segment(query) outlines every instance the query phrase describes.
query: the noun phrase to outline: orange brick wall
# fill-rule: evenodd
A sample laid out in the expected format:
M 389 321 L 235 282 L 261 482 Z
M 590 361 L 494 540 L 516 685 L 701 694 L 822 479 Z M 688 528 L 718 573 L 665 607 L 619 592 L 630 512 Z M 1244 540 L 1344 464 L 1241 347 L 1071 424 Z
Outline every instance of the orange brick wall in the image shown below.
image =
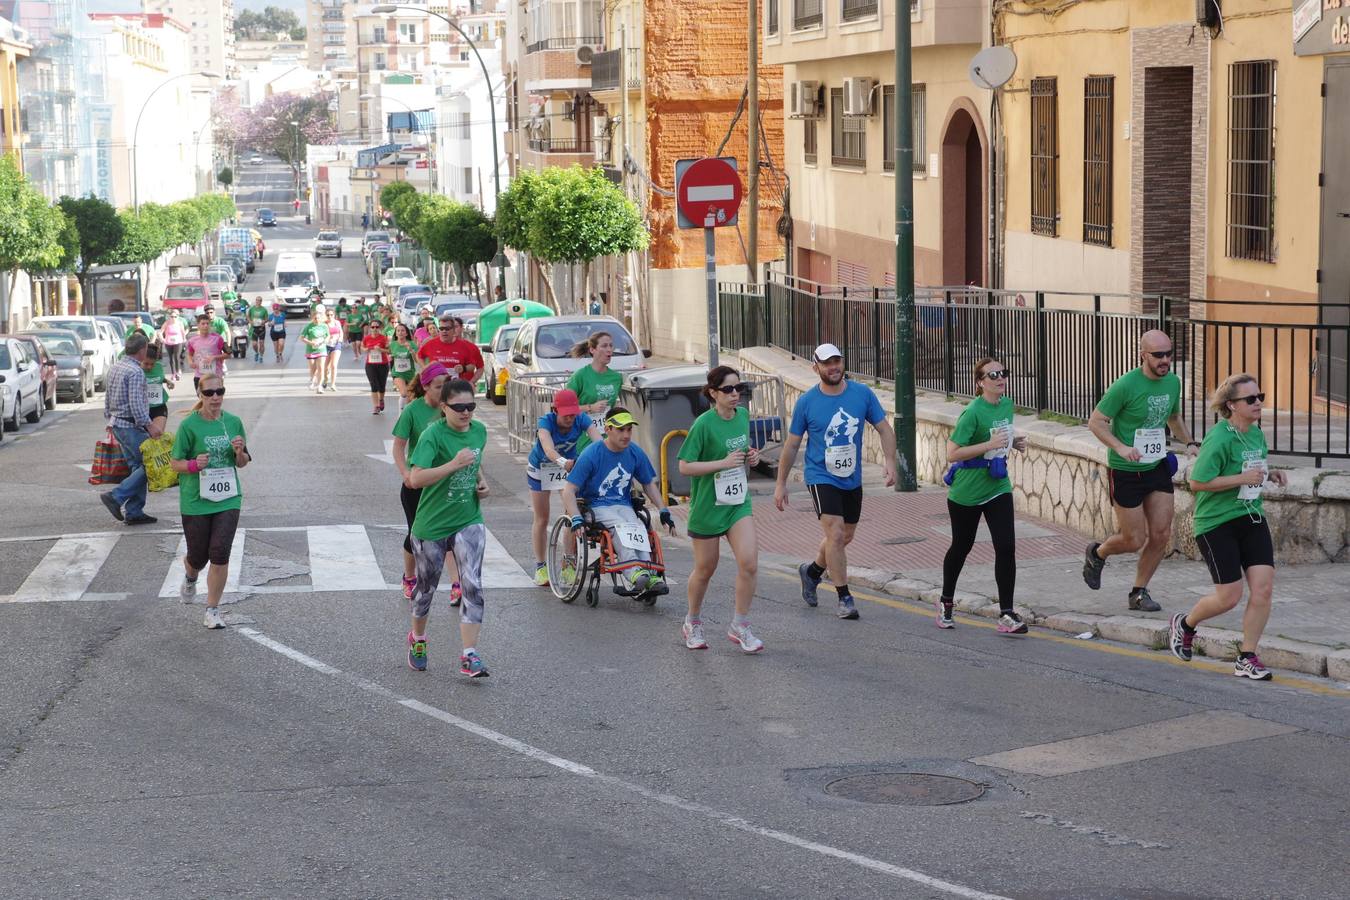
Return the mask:
M 651 0 L 647 3 L 645 31 L 647 98 L 647 143 L 652 180 L 673 191 L 676 160 L 714 155 L 729 127 L 747 77 L 747 18 L 744 0 Z M 675 200 L 652 192 L 650 199 L 652 214 L 651 266 L 656 269 L 701 267 L 704 261 L 702 229 L 681 230 L 677 227 Z M 769 66 L 759 65 L 760 111 L 767 143 L 761 159 L 772 158 L 780 170 L 783 166 L 783 75 L 781 66 Z M 761 167 L 759 261 L 782 257 L 783 247 L 775 230 L 783 208 L 777 199 L 783 181 Z M 736 157 L 744 184 L 748 167 L 748 112 L 743 114 L 722 155 Z M 734 227 L 718 229 L 717 258 L 720 264 L 744 264 L 744 255 Z M 748 198 L 741 207 L 741 236 L 747 238 Z
M 549 80 L 586 80 L 590 78 L 591 65 L 577 65 L 574 48 L 562 50 L 547 50 L 521 55 L 520 76 L 523 83 L 529 85 L 535 82 Z

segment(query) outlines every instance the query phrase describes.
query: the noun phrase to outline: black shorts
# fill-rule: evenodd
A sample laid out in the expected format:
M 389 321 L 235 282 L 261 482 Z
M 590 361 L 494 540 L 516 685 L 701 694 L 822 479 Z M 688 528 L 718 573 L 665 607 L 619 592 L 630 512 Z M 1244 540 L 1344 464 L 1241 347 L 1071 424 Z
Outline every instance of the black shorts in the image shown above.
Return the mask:
M 1152 492 L 1175 493 L 1167 459 L 1162 459 L 1152 469 L 1141 471 L 1130 471 L 1114 469 L 1109 469 L 1109 481 L 1111 500 L 1114 505 L 1124 508 L 1136 508 L 1142 505 L 1146 496 Z
M 856 524 L 860 518 L 863 493 L 861 486 L 851 490 L 845 490 L 826 484 L 808 485 L 817 517 L 830 515 L 842 517 L 846 524 Z
M 421 497 L 422 489 L 409 488 L 405 485 L 401 485 L 400 492 L 400 500 L 406 519 L 408 530 L 403 545 L 404 550 L 412 554 L 411 537 L 411 529 Z
M 387 386 L 389 368 L 387 364 L 381 364 L 365 363 L 365 373 L 372 393 L 385 393 Z
M 167 403 L 149 406 L 149 414 L 151 419 L 154 419 L 168 416 L 168 408 Z
M 228 509 L 214 514 L 181 516 L 182 526 L 187 546 L 187 559 L 192 568 L 199 571 L 205 568 L 208 562 L 214 565 L 225 565 L 229 563 L 233 540 L 237 529 L 240 513 L 240 509 Z
M 253 340 L 258 340 L 260 341 L 264 339 L 266 332 L 266 325 L 257 325 L 251 327 L 251 335 Z
M 1254 523 L 1248 515 L 1242 515 L 1223 523 L 1212 530 L 1196 536 L 1196 542 L 1209 568 L 1213 582 L 1217 585 L 1229 584 L 1240 581 L 1245 570 L 1252 566 L 1274 566 L 1273 543 L 1267 522 L 1264 518 Z

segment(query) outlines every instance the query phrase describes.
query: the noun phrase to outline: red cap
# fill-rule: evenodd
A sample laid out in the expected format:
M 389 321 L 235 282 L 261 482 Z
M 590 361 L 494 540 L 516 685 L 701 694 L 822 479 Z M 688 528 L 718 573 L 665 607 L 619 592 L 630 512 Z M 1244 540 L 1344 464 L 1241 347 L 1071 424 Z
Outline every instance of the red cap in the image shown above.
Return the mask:
M 578 415 L 581 411 L 577 394 L 569 389 L 561 389 L 554 394 L 553 405 L 555 412 L 561 415 Z

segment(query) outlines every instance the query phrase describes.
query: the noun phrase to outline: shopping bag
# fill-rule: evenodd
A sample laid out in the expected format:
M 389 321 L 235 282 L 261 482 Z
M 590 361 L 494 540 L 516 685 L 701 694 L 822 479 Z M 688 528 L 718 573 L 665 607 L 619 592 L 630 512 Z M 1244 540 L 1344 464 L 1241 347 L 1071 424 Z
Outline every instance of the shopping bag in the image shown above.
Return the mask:
M 110 428 L 104 439 L 96 441 L 89 483 L 94 485 L 107 484 L 118 484 L 130 475 L 130 469 Z
M 140 445 L 142 459 L 146 472 L 148 490 L 158 492 L 177 485 L 179 473 L 173 470 L 171 462 L 171 453 L 175 437 L 173 433 L 166 432 L 157 438 L 149 438 Z

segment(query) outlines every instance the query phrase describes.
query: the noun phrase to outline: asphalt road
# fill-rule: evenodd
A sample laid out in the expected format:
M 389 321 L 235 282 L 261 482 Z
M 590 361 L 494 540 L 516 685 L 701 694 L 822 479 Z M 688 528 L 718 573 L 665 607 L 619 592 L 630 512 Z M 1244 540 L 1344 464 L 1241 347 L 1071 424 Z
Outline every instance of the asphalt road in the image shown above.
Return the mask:
M 231 363 L 226 407 L 243 418 L 257 462 L 245 471 L 241 587 L 227 596 L 231 629 L 210 633 L 176 597 L 177 499 L 173 491 L 150 496 L 159 525 L 131 530 L 112 521 L 84 479 L 102 417 L 94 407 L 76 408 L 0 452 L 0 846 L 0 897 L 706 897 L 1325 898 L 1346 895 L 1350 691 L 1322 681 L 1254 683 L 1131 648 L 1048 636 L 1001 638 L 985 621 L 961 618 L 955 632 L 937 631 L 927 611 L 882 598 L 864 598 L 857 623 L 801 604 L 794 575 L 763 566 L 752 623 L 768 650 L 749 658 L 724 639 L 732 578 L 719 572 L 704 613 L 712 648 L 690 653 L 677 641 L 690 554 L 683 539 L 666 544 L 676 587 L 652 609 L 604 593 L 595 610 L 522 585 L 532 565 L 522 459 L 509 456 L 499 408 L 478 407 L 489 430 L 487 520 L 492 536 L 482 651 L 493 677 L 470 682 L 457 674 L 454 618 L 442 600 L 432 612 L 429 672 L 411 673 L 404 661 L 407 605 L 397 589 L 402 531 L 396 472 L 384 458 L 394 415 L 373 416 L 352 358 L 345 356 L 338 395 L 306 395 L 304 363 L 291 344 L 284 364 Z M 862 798 L 942 799 L 931 782 L 891 788 L 898 773 L 949 777 L 935 784 L 983 793 L 955 805 L 884 805 L 841 796 L 839 779 L 863 775 Z M 267 234 L 268 256 L 250 284 L 263 284 L 275 250 L 306 245 L 316 231 L 288 219 Z M 319 263 L 337 293 L 365 288 L 358 255 Z M 174 414 L 188 404 L 182 386 L 171 396 Z

